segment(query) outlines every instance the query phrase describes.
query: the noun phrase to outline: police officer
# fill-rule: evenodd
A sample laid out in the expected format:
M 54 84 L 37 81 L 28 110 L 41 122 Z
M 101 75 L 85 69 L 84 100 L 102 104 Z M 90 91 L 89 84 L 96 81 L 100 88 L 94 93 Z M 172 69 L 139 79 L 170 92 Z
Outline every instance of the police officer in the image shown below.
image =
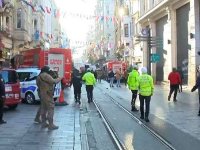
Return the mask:
M 131 106 L 131 111 L 138 111 L 138 110 L 135 106 L 135 102 L 137 97 L 138 89 L 138 80 L 139 76 L 138 67 L 135 65 L 133 68 L 132 72 L 129 74 L 127 82 L 128 84 L 128 86 L 132 93 L 132 97 L 131 104 L 132 108 Z
M 82 80 L 85 81 L 87 94 L 88 102 L 89 103 L 93 101 L 93 86 L 95 85 L 96 81 L 96 80 L 93 73 L 91 73 L 91 69 L 89 68 L 88 68 L 86 73 L 83 75 Z
M 144 66 L 143 68 L 141 68 L 142 75 L 138 77 L 140 78 L 138 79 L 139 91 L 140 107 L 141 117 L 139 118 L 144 119 L 145 119 L 146 122 L 149 122 L 148 115 L 149 117 L 149 112 L 151 96 L 153 95 L 154 87 L 153 82 L 153 78 L 149 75 L 147 74 L 147 70 Z M 145 103 L 145 117 L 144 114 L 144 101 Z
M 1 75 L 0 73 L 0 124 L 3 124 L 7 122 L 3 120 L 3 112 L 5 97 L 5 87 L 2 76 Z
M 54 89 L 54 84 L 55 84 L 61 81 L 62 78 L 53 79 L 51 75 L 49 74 L 50 68 L 48 66 L 44 66 L 41 70 L 41 72 L 39 76 L 37 78 L 37 84 L 38 86 L 41 99 L 41 109 L 42 123 L 42 127 L 48 127 L 49 131 L 50 130 L 58 129 L 58 126 L 54 125 L 53 120 L 54 113 L 54 109 L 55 103 L 53 99 Z M 49 124 L 47 124 L 46 120 L 48 120 Z

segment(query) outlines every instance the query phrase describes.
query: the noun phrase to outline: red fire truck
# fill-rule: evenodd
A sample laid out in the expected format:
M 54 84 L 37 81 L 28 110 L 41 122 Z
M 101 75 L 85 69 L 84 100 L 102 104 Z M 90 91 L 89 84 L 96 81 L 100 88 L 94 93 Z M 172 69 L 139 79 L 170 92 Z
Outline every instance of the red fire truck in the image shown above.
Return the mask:
M 113 61 L 109 61 L 105 64 L 104 65 L 107 71 L 109 71 L 111 69 L 114 71 L 112 72 L 116 72 L 116 71 L 121 69 L 123 72 L 124 68 L 126 71 L 127 67 L 127 64 L 126 63 L 122 61 L 112 60 Z
M 69 85 L 71 80 L 72 62 L 72 54 L 71 49 L 53 48 L 48 49 L 50 50 L 43 50 L 40 48 L 34 48 L 36 49 L 25 50 L 27 51 L 22 51 L 21 53 L 23 57 L 23 66 L 31 66 L 41 68 L 46 65 L 47 65 L 51 68 L 57 71 L 60 77 L 64 77 L 67 85 Z

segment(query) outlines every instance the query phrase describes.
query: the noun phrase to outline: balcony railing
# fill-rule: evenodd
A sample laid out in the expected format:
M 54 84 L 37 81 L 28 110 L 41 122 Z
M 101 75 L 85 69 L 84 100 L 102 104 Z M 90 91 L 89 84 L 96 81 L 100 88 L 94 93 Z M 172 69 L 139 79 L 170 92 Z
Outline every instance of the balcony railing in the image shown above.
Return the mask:
M 0 26 L 0 33 L 8 37 L 11 37 L 13 32 L 12 33 L 12 28 L 8 26 Z
M 160 3 L 164 1 L 165 0 L 141 0 L 140 3 L 140 16 L 142 16 L 146 13 L 151 10 L 155 7 Z

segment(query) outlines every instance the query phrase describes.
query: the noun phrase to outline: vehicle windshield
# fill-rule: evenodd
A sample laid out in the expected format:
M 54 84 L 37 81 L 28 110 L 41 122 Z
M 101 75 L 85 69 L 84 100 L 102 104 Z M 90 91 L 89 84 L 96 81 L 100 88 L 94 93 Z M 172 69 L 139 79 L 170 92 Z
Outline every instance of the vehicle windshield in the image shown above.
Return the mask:
M 20 82 L 29 81 L 31 81 L 36 80 L 36 79 L 38 75 L 38 73 L 36 72 L 20 72 L 16 73 L 18 74 Z
M 4 70 L 0 72 L 1 75 L 3 79 L 5 84 L 12 84 L 17 83 L 18 76 L 17 75 L 16 71 L 8 70 Z

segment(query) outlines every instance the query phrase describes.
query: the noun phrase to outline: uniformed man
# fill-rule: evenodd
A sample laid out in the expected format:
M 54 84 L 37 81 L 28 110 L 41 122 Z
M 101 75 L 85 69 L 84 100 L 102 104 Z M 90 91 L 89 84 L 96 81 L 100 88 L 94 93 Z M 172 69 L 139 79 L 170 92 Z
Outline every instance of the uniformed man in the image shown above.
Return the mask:
M 41 72 L 39 76 L 37 78 L 37 83 L 41 99 L 41 109 L 42 123 L 42 127 L 48 127 L 50 131 L 51 130 L 58 129 L 58 126 L 54 125 L 53 120 L 54 113 L 54 109 L 55 103 L 53 99 L 54 89 L 54 84 L 55 84 L 61 81 L 62 78 L 53 79 L 51 75 L 49 74 L 50 68 L 48 66 L 44 66 L 41 70 Z M 46 120 L 48 120 L 49 124 L 47 124 Z
M 153 83 L 153 79 L 149 74 L 148 76 L 146 67 L 142 67 L 144 68 L 141 68 L 142 75 L 140 75 L 138 80 L 139 90 L 140 107 L 141 117 L 139 118 L 144 119 L 145 119 L 146 122 L 149 122 L 149 117 L 148 119 L 149 114 L 150 102 L 152 94 L 153 96 L 154 87 Z M 144 101 L 145 103 L 145 117 L 144 114 Z
M 3 120 L 3 111 L 4 107 L 5 95 L 5 87 L 2 76 L 0 73 L 0 124 L 3 124 L 7 122 Z
M 35 124 L 41 123 L 41 105 L 40 105 L 36 114 L 34 121 L 34 123 L 37 123 Z M 51 70 L 50 69 L 48 73 L 52 76 L 51 77 L 54 79 L 57 79 L 58 77 L 58 73 L 55 71 Z M 42 100 L 40 94 L 39 88 L 37 90 L 38 90 L 38 95 L 40 99 L 40 102 Z M 38 87 L 39 87 L 39 80 L 36 80 L 36 83 Z M 39 75 L 42 73 L 43 73 L 43 71 L 42 69 Z M 55 86 L 56 86 L 54 83 L 53 87 L 54 85 L 54 89 L 55 91 Z
M 131 111 L 138 111 L 138 110 L 135 106 L 135 102 L 137 98 L 138 88 L 138 80 L 139 76 L 138 67 L 135 65 L 133 68 L 132 72 L 129 73 L 131 74 L 129 74 L 127 82 L 128 86 L 132 93 L 131 107 Z
M 89 68 L 88 68 L 86 73 L 83 75 L 82 80 L 85 81 L 87 94 L 88 102 L 88 103 L 93 102 L 93 86 L 95 85 L 96 81 L 96 80 L 93 73 L 91 73 L 91 69 Z

